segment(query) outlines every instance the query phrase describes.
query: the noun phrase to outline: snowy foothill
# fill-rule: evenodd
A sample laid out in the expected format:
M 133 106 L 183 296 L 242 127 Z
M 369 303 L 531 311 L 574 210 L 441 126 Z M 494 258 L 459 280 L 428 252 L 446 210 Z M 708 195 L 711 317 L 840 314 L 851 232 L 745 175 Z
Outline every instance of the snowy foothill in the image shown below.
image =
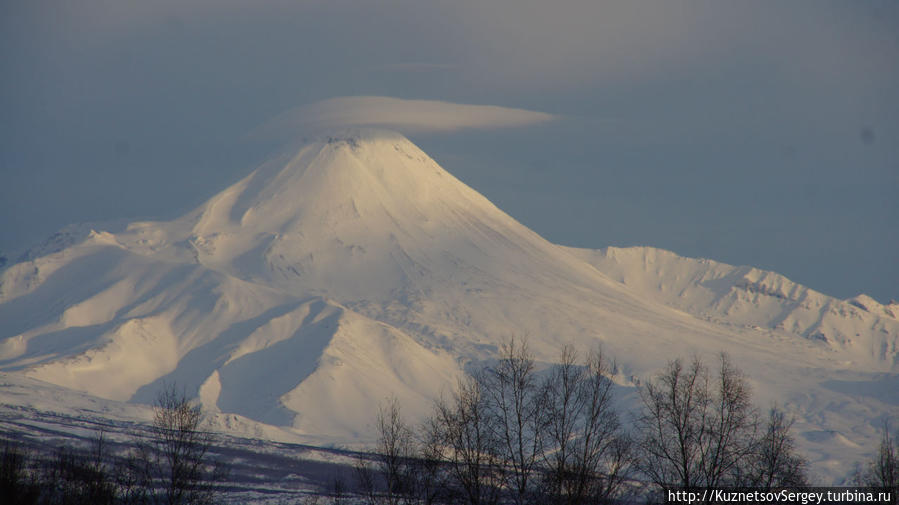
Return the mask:
M 411 418 L 425 417 L 434 401 L 472 367 L 496 357 L 500 345 L 511 336 L 526 337 L 539 362 L 552 363 L 565 343 L 585 350 L 599 345 L 620 364 L 624 402 L 636 406 L 635 383 L 660 371 L 670 358 L 729 353 L 748 376 L 760 407 L 777 403 L 797 419 L 794 430 L 820 481 L 837 482 L 875 450 L 882 419 L 899 413 L 899 322 L 895 305 L 882 305 L 866 296 L 843 301 L 809 289 L 773 272 L 684 257 L 653 248 L 572 249 L 547 242 L 449 173 L 402 135 L 383 130 L 353 129 L 321 137 L 269 161 L 184 216 L 169 222 L 137 222 L 105 229 L 71 229 L 5 267 L 0 274 L 0 370 L 17 389 L 2 388 L 3 404 L 51 413 L 96 400 L 111 417 L 140 420 L 161 385 L 175 383 L 200 400 L 224 432 L 311 444 L 363 445 L 373 440 L 373 415 L 386 397 L 395 396 Z M 30 387 L 45 391 L 39 395 L 21 394 Z

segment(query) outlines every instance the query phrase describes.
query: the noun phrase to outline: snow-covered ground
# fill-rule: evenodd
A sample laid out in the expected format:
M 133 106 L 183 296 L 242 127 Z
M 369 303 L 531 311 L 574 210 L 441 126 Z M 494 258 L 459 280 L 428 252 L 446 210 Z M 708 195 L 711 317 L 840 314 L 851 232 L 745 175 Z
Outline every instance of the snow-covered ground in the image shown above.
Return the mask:
M 302 438 L 286 431 L 252 422 L 235 415 L 213 415 L 208 416 L 205 426 L 215 431 L 208 453 L 209 460 L 221 460 L 227 463 L 227 477 L 217 485 L 222 503 L 265 505 L 282 505 L 286 503 L 299 503 L 307 495 L 327 495 L 332 492 L 335 480 L 340 480 L 350 489 L 355 487 L 354 464 L 361 458 L 370 458 L 369 454 L 361 453 L 339 446 L 313 446 L 303 443 Z M 15 440 L 35 458 L 49 458 L 61 447 L 89 452 L 94 446 L 98 435 L 102 432 L 107 453 L 122 456 L 132 451 L 136 439 L 144 434 L 153 418 L 150 407 L 102 399 L 31 379 L 18 374 L 0 373 L 0 437 Z
M 104 229 L 70 228 L 0 273 L 0 370 L 14 377 L 65 387 L 44 401 L 43 411 L 65 410 L 71 389 L 104 399 L 123 419 L 146 414 L 133 404 L 149 403 L 162 384 L 175 382 L 200 399 L 226 429 L 238 434 L 323 445 L 364 443 L 372 439 L 372 415 L 386 396 L 397 396 L 411 418 L 428 414 L 432 402 L 468 368 L 495 357 L 499 345 L 510 336 L 526 337 L 540 362 L 553 362 L 562 343 L 586 349 L 600 343 L 621 365 L 621 389 L 632 401 L 636 382 L 657 372 L 671 357 L 730 353 L 749 376 L 761 408 L 776 402 L 798 418 L 794 430 L 821 481 L 835 482 L 874 451 L 883 417 L 899 413 L 899 310 L 862 296 L 845 302 L 810 290 L 774 273 L 686 258 L 652 248 L 581 250 L 550 244 L 448 173 L 402 135 L 378 130 L 355 130 L 320 139 L 264 164 L 187 215 L 170 222 L 141 222 Z M 4 403 L 27 406 L 30 396 L 6 393 Z

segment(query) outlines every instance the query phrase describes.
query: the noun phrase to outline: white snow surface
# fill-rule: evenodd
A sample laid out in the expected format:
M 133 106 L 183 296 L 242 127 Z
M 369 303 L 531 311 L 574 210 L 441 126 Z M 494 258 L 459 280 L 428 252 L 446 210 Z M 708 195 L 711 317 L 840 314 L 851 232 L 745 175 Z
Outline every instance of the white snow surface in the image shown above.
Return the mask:
M 222 419 L 241 419 L 236 425 L 328 443 L 361 443 L 373 438 L 373 415 L 384 398 L 397 396 L 410 418 L 427 415 L 433 400 L 453 386 L 465 369 L 496 357 L 501 342 L 513 336 L 526 339 L 540 362 L 551 363 L 564 343 L 585 349 L 599 345 L 617 360 L 632 405 L 634 384 L 658 372 L 671 358 L 698 354 L 712 363 L 717 353 L 727 351 L 751 379 L 757 403 L 764 408 L 776 402 L 798 418 L 793 430 L 820 478 L 835 483 L 874 451 L 882 418 L 899 414 L 899 324 L 895 308 L 862 296 L 844 302 L 816 292 L 772 272 L 683 257 L 653 248 L 582 250 L 550 244 L 452 176 L 402 135 L 379 130 L 350 130 L 306 144 L 296 152 L 273 159 L 188 214 L 171 222 L 138 222 L 110 231 L 91 230 L 66 235 L 0 272 L 0 371 L 118 402 L 149 403 L 163 384 L 176 382 Z

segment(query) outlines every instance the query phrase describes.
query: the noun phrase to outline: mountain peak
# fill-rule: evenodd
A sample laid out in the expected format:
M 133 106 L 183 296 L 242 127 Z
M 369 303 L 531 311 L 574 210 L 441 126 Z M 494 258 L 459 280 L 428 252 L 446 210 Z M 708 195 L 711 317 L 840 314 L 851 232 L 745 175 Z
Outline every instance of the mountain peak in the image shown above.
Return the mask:
M 247 177 L 210 199 L 200 210 L 202 217 L 194 231 L 201 234 L 234 232 L 239 228 L 283 234 L 323 226 L 339 226 L 364 218 L 371 220 L 374 215 L 391 220 L 427 220 L 436 218 L 434 205 L 491 207 L 493 212 L 499 212 L 488 201 L 453 177 L 405 137 L 392 131 L 368 128 L 350 128 L 330 132 L 306 143 L 290 155 L 278 157 L 258 168 Z
M 175 223 L 161 223 L 169 244 L 188 244 L 198 263 L 245 280 L 262 281 L 290 290 L 306 289 L 344 302 L 373 296 L 382 299 L 410 286 L 409 280 L 430 269 L 448 277 L 464 263 L 484 270 L 498 259 L 492 257 L 521 258 L 523 254 L 538 256 L 540 263 L 556 253 L 553 246 L 494 206 L 491 202 L 450 174 L 405 137 L 392 131 L 367 128 L 353 128 L 330 132 L 264 164 Z M 452 259 L 443 251 L 451 245 L 462 257 Z
M 313 142 L 323 142 L 331 144 L 339 143 L 343 142 L 351 146 L 357 146 L 363 143 L 396 142 L 407 142 L 411 143 L 405 136 L 398 132 L 384 128 L 366 127 L 343 127 L 324 131 L 310 139 Z

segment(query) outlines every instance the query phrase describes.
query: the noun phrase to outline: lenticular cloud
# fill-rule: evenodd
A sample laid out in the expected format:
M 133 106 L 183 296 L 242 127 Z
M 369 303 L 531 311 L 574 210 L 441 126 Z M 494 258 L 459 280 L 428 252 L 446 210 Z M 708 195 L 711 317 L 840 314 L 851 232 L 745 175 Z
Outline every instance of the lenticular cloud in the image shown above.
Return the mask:
M 254 136 L 270 137 L 302 131 L 353 126 L 372 126 L 385 127 L 405 132 L 445 132 L 463 129 L 489 129 L 525 126 L 554 119 L 552 115 L 541 112 L 499 106 L 462 104 L 431 100 L 409 100 L 389 97 L 371 96 L 353 96 L 332 98 L 292 109 L 273 119 L 255 131 Z

